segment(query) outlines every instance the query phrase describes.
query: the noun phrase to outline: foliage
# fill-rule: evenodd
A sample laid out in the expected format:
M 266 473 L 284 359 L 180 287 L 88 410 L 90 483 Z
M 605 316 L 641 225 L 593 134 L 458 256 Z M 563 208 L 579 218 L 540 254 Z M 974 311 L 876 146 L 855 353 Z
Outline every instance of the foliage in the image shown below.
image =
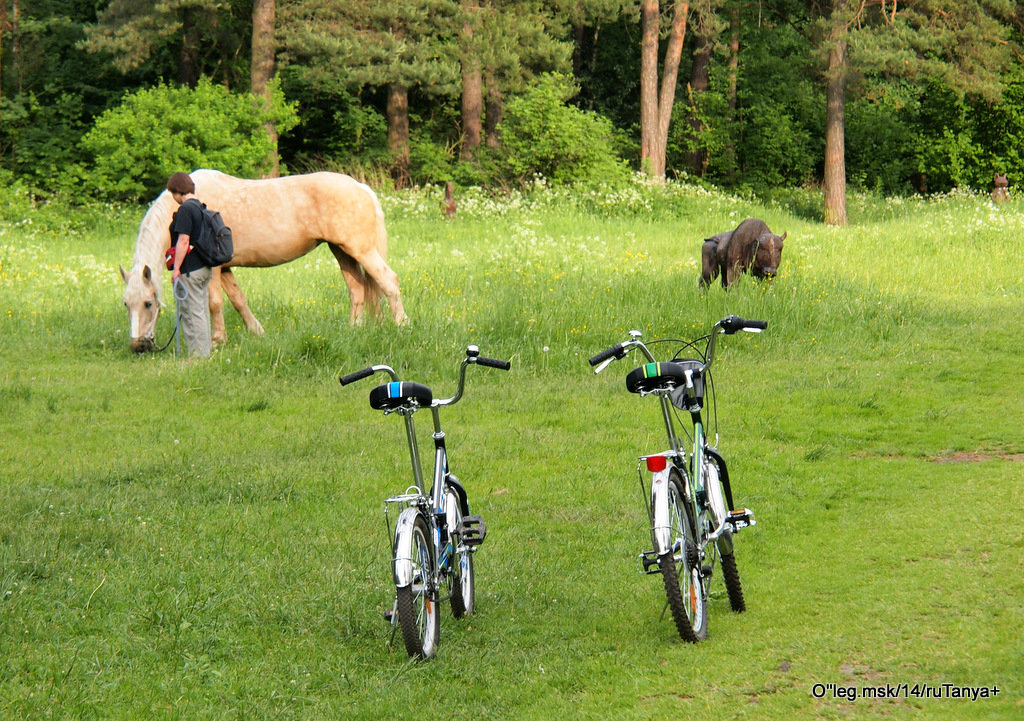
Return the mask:
M 96 22 L 87 25 L 81 47 L 100 59 L 123 75 L 137 74 L 147 78 L 171 77 L 191 86 L 202 75 L 231 86 L 239 86 L 248 82 L 248 55 L 246 51 L 250 33 L 251 2 L 236 0 L 173 0 L 169 2 L 152 2 L 148 0 L 110 0 L 99 7 Z
M 293 168 L 300 169 L 321 167 L 332 162 L 340 167 L 357 165 L 362 166 L 385 165 L 389 157 L 387 142 L 387 122 L 382 111 L 370 101 L 371 93 L 360 95 L 349 88 L 344 73 L 324 77 L 301 65 L 288 65 L 279 74 L 282 90 L 286 98 L 293 98 L 300 132 L 284 133 L 279 140 L 279 150 Z
M 154 196 L 173 172 L 208 167 L 244 177 L 260 176 L 271 147 L 263 125 L 269 121 L 284 132 L 295 123 L 295 108 L 284 100 L 278 88 L 274 90 L 272 108 L 266 109 L 260 100 L 248 94 L 232 94 L 222 86 L 203 80 L 193 89 L 164 85 L 127 95 L 121 105 L 103 113 L 81 143 L 91 155 L 94 169 L 93 184 L 102 194 L 121 199 L 142 199 Z
M 13 34 L 13 19 L 5 9 L 11 2 L 0 3 L 0 113 L 0 167 L 8 168 L 40 194 L 52 194 L 57 191 L 73 189 L 78 179 L 72 169 L 83 159 L 78 143 L 96 115 L 104 109 L 109 99 L 120 94 L 121 84 L 105 74 L 103 62 L 78 48 L 84 29 L 95 17 L 95 3 L 91 0 L 36 0 L 20 2 L 16 43 Z
M 579 90 L 569 77 L 558 74 L 549 74 L 542 77 L 523 95 L 508 102 L 502 124 L 503 151 L 497 163 L 507 176 L 524 180 L 538 174 L 557 184 L 574 182 L 587 183 L 622 180 L 628 176 L 628 169 L 615 151 L 624 145 L 623 139 L 608 120 L 596 114 L 565 104 Z
M 297 65 L 316 82 L 330 82 L 339 65 L 344 69 L 344 79 L 354 87 L 400 84 L 408 88 L 416 86 L 425 88 L 434 94 L 451 95 L 457 92 L 458 69 L 453 34 L 455 26 L 452 19 L 458 9 L 454 0 L 398 0 L 384 4 L 367 0 L 356 0 L 346 3 L 302 2 L 281 2 L 280 14 L 285 65 Z
M 1008 173 L 1012 184 L 1024 180 L 1021 145 L 1024 141 L 1024 78 L 1017 73 L 1008 79 L 1002 102 L 994 103 L 955 94 L 937 83 L 929 84 L 921 94 L 919 102 L 917 130 L 913 137 L 913 149 L 918 171 L 926 178 L 929 190 L 942 192 L 956 187 L 991 188 L 993 172 Z
M 531 92 L 533 79 L 547 71 L 571 72 L 583 89 L 566 103 L 608 119 L 615 130 L 614 155 L 635 168 L 639 78 L 636 4 L 622 0 L 540 3 L 533 0 L 350 2 L 278 0 L 278 70 L 285 98 L 297 106 L 298 131 L 282 133 L 279 147 L 284 167 L 349 169 L 373 175 L 389 162 L 384 89 L 392 80 L 410 84 L 412 174 L 416 182 L 455 181 L 506 186 L 538 170 L 542 160 L 519 161 L 512 156 L 532 151 L 532 140 L 509 155 L 484 148 L 474 164 L 456 161 L 462 129 L 458 103 L 460 52 L 472 51 L 507 106 Z M 852 34 L 846 120 L 846 169 L 850 187 L 883 193 L 916 191 L 910 180 L 924 177 L 933 192 L 961 186 L 988 190 L 994 170 L 1008 172 L 1012 183 L 1023 182 L 1024 93 L 1021 89 L 1020 33 L 1010 21 L 1015 5 L 1007 0 L 916 0 L 899 4 L 863 3 Z M 95 176 L 81 136 L 127 95 L 175 81 L 189 84 L 187 69 L 235 91 L 248 85 L 251 4 L 245 0 L 177 0 L 155 3 L 138 0 L 21 0 L 15 43 L 9 0 L 0 9 L 0 164 L 43 196 L 72 191 Z M 669 173 L 689 169 L 686 153 L 701 149 L 709 160 L 703 178 L 724 187 L 765 190 L 818 183 L 822 174 L 824 99 L 820 39 L 824 19 L 814 3 L 778 0 L 770 5 L 716 2 L 691 3 L 691 27 L 683 57 L 669 149 Z M 709 91 L 691 100 L 684 91 L 698 25 L 714 12 L 723 26 L 736 9 L 740 32 L 738 106 L 730 106 L 727 29 L 717 38 Z M 691 111 L 704 120 L 705 130 L 694 138 L 686 121 Z M 475 22 L 474 42 L 467 43 L 460 30 L 469 19 Z M 543 141 L 541 126 L 523 131 Z M 250 160 L 229 160 L 233 167 L 252 167 Z M 895 9 L 895 16 L 881 17 L 882 5 Z M 145 140 L 166 144 L 154 130 Z M 146 191 L 124 188 L 125 198 Z M 544 154 L 566 152 L 552 146 Z

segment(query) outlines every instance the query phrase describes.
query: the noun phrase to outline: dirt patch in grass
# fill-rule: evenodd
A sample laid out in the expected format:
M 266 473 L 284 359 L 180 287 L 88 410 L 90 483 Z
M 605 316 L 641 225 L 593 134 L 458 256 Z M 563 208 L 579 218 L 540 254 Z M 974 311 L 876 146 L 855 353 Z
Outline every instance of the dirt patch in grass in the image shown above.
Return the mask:
M 1016 462 L 1024 462 L 1024 453 L 991 452 L 985 451 L 960 451 L 955 453 L 938 456 L 932 459 L 934 463 L 965 463 L 982 462 L 995 459 Z

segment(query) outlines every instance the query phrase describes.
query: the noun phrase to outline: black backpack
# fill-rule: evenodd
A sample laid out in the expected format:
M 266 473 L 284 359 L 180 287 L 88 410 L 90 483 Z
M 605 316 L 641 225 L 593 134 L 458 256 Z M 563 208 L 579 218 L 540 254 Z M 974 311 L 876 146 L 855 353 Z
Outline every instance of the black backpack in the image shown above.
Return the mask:
M 231 229 L 224 222 L 219 212 L 207 209 L 205 204 L 200 203 L 202 209 L 203 223 L 202 229 L 196 238 L 192 239 L 192 245 L 207 266 L 214 267 L 229 263 L 233 256 L 233 241 Z

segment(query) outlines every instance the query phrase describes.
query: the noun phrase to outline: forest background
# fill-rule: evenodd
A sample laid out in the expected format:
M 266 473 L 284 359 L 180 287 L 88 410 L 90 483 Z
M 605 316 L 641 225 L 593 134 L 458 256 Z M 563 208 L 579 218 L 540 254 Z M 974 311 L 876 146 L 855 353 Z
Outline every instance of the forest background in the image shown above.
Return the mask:
M 820 220 L 836 225 L 846 224 L 846 188 L 891 195 L 991 188 L 994 172 L 1006 173 L 1012 186 L 1024 179 L 1024 56 L 1021 52 L 1024 8 L 1004 0 L 801 0 L 658 2 L 654 0 L 389 0 L 0 0 L 0 184 L 17 184 L 36 194 L 146 202 L 159 193 L 169 172 L 206 166 L 249 177 L 326 169 L 344 171 L 381 188 L 446 182 L 503 189 L 543 178 L 552 183 L 615 184 L 638 172 L 762 195 L 793 187 L 821 189 Z

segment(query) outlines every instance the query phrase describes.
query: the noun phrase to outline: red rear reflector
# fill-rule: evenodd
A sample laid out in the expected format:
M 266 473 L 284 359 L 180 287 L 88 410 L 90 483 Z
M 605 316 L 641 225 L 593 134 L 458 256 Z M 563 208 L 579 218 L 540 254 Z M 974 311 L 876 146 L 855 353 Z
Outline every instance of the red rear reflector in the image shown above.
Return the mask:
M 667 463 L 666 457 L 661 455 L 655 455 L 646 457 L 646 463 L 647 467 L 650 472 L 657 472 L 665 470 Z

